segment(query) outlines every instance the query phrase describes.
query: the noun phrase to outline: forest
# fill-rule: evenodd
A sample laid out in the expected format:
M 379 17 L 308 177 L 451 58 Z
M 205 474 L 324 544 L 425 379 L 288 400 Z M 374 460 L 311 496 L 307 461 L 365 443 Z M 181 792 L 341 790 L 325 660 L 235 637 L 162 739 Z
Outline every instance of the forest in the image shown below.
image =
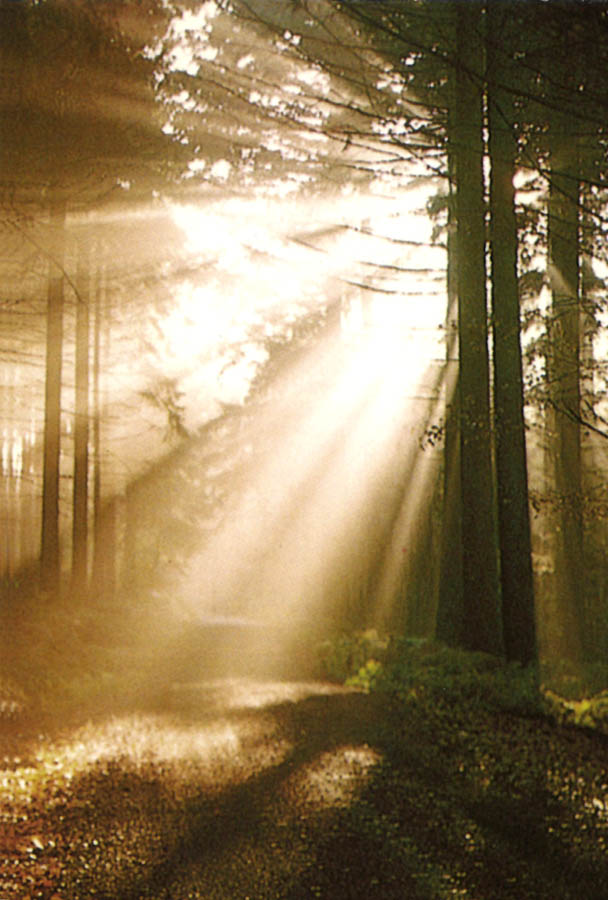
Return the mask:
M 573 0 L 0 0 L 0 635 L 0 895 L 49 900 L 212 897 L 590 898 L 608 897 L 606 745 L 608 730 L 608 242 L 608 3 Z

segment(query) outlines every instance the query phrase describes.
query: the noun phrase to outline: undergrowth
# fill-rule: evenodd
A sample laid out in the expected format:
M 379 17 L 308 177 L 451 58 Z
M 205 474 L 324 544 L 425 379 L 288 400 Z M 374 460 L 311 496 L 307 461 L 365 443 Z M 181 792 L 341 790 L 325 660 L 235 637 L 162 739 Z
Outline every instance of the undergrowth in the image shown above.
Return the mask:
M 326 641 L 321 648 L 321 661 L 325 676 L 363 690 L 388 692 L 401 700 L 425 699 L 467 703 L 499 708 L 518 710 L 523 713 L 537 714 L 540 710 L 537 670 L 506 663 L 491 654 L 468 652 L 428 640 L 397 637 L 383 639 L 373 630 L 348 635 L 343 634 L 333 641 Z
M 20 617 L 4 623 L 4 639 L 0 656 L 0 719 L 21 718 L 36 720 L 59 720 L 82 714 L 90 715 L 109 706 L 118 708 L 133 704 L 141 691 L 141 661 L 133 649 L 124 645 L 115 633 L 109 637 L 94 629 L 95 615 L 85 616 L 66 605 L 45 606 L 39 598 L 37 607 L 32 599 L 29 607 L 24 604 Z
M 383 671 L 376 679 L 374 688 L 390 691 L 402 700 L 422 698 L 434 702 L 462 703 L 487 709 L 510 711 L 526 715 L 537 715 L 545 711 L 539 687 L 538 670 L 534 667 L 525 668 L 518 664 L 508 663 L 493 655 L 477 652 L 471 652 L 428 641 L 399 638 L 394 641 Z
M 593 728 L 608 732 L 608 690 L 598 690 L 597 673 L 589 667 L 593 680 L 586 670 L 568 678 L 563 692 L 553 679 L 549 683 L 544 668 L 536 666 L 523 667 L 492 655 L 455 648 L 430 640 L 399 637 L 382 638 L 373 630 L 340 635 L 320 646 L 321 667 L 325 677 L 368 692 L 377 691 L 388 693 L 400 701 L 457 706 L 461 704 L 487 711 L 501 711 L 530 716 L 548 716 L 563 723 Z

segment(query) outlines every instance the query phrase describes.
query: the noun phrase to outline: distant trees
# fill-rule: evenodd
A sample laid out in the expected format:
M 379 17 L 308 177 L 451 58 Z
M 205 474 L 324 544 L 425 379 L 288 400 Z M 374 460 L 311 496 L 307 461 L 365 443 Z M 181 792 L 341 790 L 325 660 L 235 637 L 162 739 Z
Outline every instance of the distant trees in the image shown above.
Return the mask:
M 90 337 L 91 278 L 90 263 L 92 248 L 88 246 L 86 240 L 82 239 L 78 242 L 77 255 L 76 280 L 78 295 L 76 299 L 75 354 L 74 376 L 75 382 L 74 427 L 73 501 L 72 516 L 72 589 L 78 593 L 87 584 L 88 572 L 88 510 L 89 488 L 89 455 Z
M 141 183 L 149 193 L 151 175 L 158 185 L 160 168 L 167 169 L 174 156 L 155 116 L 150 64 L 134 53 L 116 27 L 121 2 L 103 8 L 83 0 L 66 4 L 1 3 L 0 10 L 4 78 L 0 96 L 0 120 L 4 136 L 0 152 L 2 213 L 8 223 L 16 222 L 24 238 L 46 258 L 48 273 L 46 320 L 44 430 L 40 571 L 43 588 L 54 594 L 59 588 L 61 566 L 60 523 L 62 419 L 65 408 L 65 350 L 64 305 L 67 290 L 75 299 L 75 407 L 72 524 L 72 584 L 87 588 L 87 527 L 90 504 L 88 479 L 90 318 L 88 281 L 98 263 L 81 227 L 75 244 L 70 220 L 120 192 L 119 182 Z
M 64 198 L 60 196 L 53 199 L 50 206 L 51 248 L 49 264 L 47 307 L 44 436 L 41 561 L 41 576 L 44 587 L 50 591 L 56 591 L 59 583 L 60 547 L 59 540 L 59 503 L 61 423 L 61 382 L 63 349 L 63 320 L 66 206 Z

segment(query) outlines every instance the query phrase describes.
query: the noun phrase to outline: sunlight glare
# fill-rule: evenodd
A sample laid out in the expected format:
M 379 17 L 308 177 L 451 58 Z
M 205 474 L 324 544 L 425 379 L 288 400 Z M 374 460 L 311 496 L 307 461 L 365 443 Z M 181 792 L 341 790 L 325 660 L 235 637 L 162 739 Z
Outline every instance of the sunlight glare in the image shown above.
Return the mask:
M 242 402 L 248 390 L 238 388 L 239 378 L 246 386 L 264 360 L 265 324 L 283 316 L 284 328 L 307 310 L 322 307 L 338 292 L 340 315 L 337 324 L 286 367 L 269 405 L 249 409 L 242 439 L 252 449 L 224 506 L 222 520 L 201 539 L 201 551 L 193 556 L 179 588 L 194 619 L 210 613 L 249 615 L 261 623 L 288 619 L 296 630 L 305 619 L 322 621 L 349 581 L 364 580 L 380 565 L 379 546 L 387 547 L 369 606 L 387 612 L 403 567 L 401 544 L 409 541 L 436 470 L 425 460 L 413 468 L 410 453 L 417 453 L 425 419 L 436 400 L 423 396 L 429 372 L 443 354 L 441 325 L 445 315 L 445 291 L 437 288 L 446 250 L 429 246 L 431 223 L 411 212 L 425 201 L 426 183 L 396 200 L 379 194 L 351 192 L 336 202 L 316 200 L 314 211 L 308 201 L 232 200 L 201 206 L 175 206 L 171 212 L 195 258 L 214 262 L 215 274 L 201 287 L 185 282 L 176 290 L 177 310 L 160 325 L 171 351 L 182 359 L 196 356 L 199 373 L 204 352 L 229 359 L 231 345 L 240 347 L 227 367 L 206 368 Z

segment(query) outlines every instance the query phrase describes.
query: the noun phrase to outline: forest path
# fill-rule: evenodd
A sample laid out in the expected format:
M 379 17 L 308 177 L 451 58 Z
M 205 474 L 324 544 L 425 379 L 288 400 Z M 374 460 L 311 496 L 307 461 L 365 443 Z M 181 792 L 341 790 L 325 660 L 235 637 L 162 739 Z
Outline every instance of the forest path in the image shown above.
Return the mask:
M 0 897 L 4 900 L 85 900 L 118 900 L 204 898 L 228 900 L 277 900 L 281 898 L 468 898 L 479 900 L 605 899 L 608 895 L 608 752 L 606 739 L 548 722 L 466 707 L 429 705 L 415 695 L 405 705 L 320 683 L 259 682 L 243 679 L 176 685 L 154 708 L 106 715 L 48 737 L 37 735 L 5 742 L 0 811 Z

